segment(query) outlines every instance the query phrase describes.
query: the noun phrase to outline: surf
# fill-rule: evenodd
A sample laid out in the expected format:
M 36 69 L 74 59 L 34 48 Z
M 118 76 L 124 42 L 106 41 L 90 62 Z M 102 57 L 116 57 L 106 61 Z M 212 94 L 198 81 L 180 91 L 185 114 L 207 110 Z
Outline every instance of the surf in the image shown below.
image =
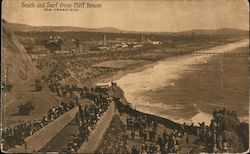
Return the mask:
M 201 111 L 197 105 L 193 103 L 187 102 L 187 104 L 172 104 L 172 102 L 168 102 L 167 98 L 158 99 L 162 96 L 159 95 L 164 95 L 164 90 L 166 87 L 175 86 L 175 82 L 179 79 L 185 74 L 192 70 L 192 65 L 199 64 L 208 63 L 211 56 L 213 55 L 209 54 L 201 54 L 204 53 L 229 53 L 233 50 L 237 48 L 244 47 L 248 45 L 248 40 L 241 40 L 243 41 L 228 44 L 226 45 L 214 47 L 210 49 L 197 51 L 194 53 L 201 53 L 199 54 L 189 55 L 178 57 L 169 58 L 165 60 L 157 62 L 156 64 L 150 67 L 140 71 L 127 74 L 119 79 L 115 81 L 121 89 L 123 89 L 127 101 L 131 103 L 137 110 L 148 113 L 160 116 L 165 118 L 169 118 L 176 122 L 182 122 L 187 121 L 191 123 L 197 123 L 201 122 L 200 120 L 204 121 L 208 124 L 212 117 L 207 113 Z M 186 115 L 188 115 L 188 119 L 185 119 Z M 152 93 L 156 93 L 153 97 Z M 186 107 L 189 110 L 185 110 Z

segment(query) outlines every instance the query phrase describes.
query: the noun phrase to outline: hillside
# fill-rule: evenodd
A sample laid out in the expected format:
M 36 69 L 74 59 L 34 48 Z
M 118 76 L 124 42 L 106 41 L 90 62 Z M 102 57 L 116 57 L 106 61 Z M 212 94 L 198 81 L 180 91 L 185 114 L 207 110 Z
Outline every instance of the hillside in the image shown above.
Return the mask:
M 129 31 L 123 30 L 112 27 L 92 28 L 87 28 L 68 26 L 33 26 L 22 24 L 6 22 L 8 26 L 14 32 L 97 32 L 116 33 L 127 33 L 142 34 L 140 33 L 147 34 L 152 34 L 152 33 L 160 35 L 164 35 L 183 36 L 194 36 L 192 35 L 200 36 L 204 35 L 206 36 L 217 35 L 222 36 L 220 35 L 231 36 L 240 36 L 244 35 L 245 36 L 249 34 L 249 31 L 237 29 L 229 28 L 223 28 L 214 30 L 198 29 L 191 30 L 178 32 L 149 32 Z
M 3 103 L 4 108 L 3 117 L 3 125 L 7 127 L 11 127 L 18 123 L 18 121 L 23 120 L 28 120 L 32 121 L 35 119 L 41 118 L 41 116 L 47 114 L 49 108 L 53 107 L 58 103 L 54 96 L 52 96 L 50 92 L 44 87 L 41 91 L 37 91 L 34 85 L 35 83 L 35 79 L 41 78 L 41 72 L 35 67 L 23 46 L 19 42 L 16 37 L 10 30 L 6 23 L 2 22 L 3 26 L 2 31 L 2 48 L 3 72 L 6 72 L 9 63 L 8 79 L 7 84 L 11 84 L 13 88 L 8 92 L 5 93 L 3 100 L 4 104 Z M 24 116 L 18 113 L 19 105 L 27 103 L 25 102 L 30 101 L 33 106 L 34 104 L 34 112 L 29 116 Z M 25 75 L 27 71 L 27 76 Z M 7 75 L 6 73 L 3 75 Z M 2 81 L 6 81 L 6 79 Z
M 237 29 L 227 28 L 220 28 L 222 29 L 211 30 L 195 29 L 196 30 L 183 31 L 176 34 L 181 35 L 208 35 L 206 36 L 213 35 L 230 35 L 228 36 L 233 35 L 248 35 L 249 32 L 244 30 Z
M 27 53 L 25 49 L 20 43 L 10 30 L 6 25 L 7 24 L 3 22 L 2 36 L 3 40 L 2 45 L 2 58 L 4 65 L 4 70 L 7 71 L 7 64 L 8 66 L 8 82 L 14 85 L 18 85 L 23 83 L 24 82 L 25 82 L 27 78 L 28 80 L 38 73 L 37 69 L 36 69 Z M 27 77 L 26 74 L 26 69 L 27 71 Z
M 79 27 L 65 26 L 30 26 L 25 24 L 21 24 L 15 23 L 6 22 L 6 23 L 10 29 L 14 32 L 47 32 L 51 31 L 56 32 L 76 32 L 80 31 L 93 32 L 105 32 L 114 33 L 118 33 L 127 32 L 125 31 L 111 27 L 94 28 L 83 28 Z

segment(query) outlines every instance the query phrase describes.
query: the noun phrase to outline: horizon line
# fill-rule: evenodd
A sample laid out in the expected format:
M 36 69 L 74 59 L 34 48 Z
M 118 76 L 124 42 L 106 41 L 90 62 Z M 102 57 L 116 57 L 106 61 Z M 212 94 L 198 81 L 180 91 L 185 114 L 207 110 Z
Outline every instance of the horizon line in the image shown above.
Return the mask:
M 230 27 L 214 28 L 209 29 L 203 28 L 191 29 L 179 31 L 171 31 L 173 32 L 167 31 L 146 31 L 130 30 L 126 30 L 114 27 L 107 27 L 109 26 L 99 27 L 92 28 L 86 27 L 72 26 L 55 25 L 42 25 L 36 26 L 38 25 L 33 25 L 21 23 L 7 21 L 6 19 L 2 18 L 2 22 L 4 22 L 5 20 L 6 23 L 17 24 L 38 28 L 41 27 L 69 27 L 76 28 L 89 29 L 96 30 L 104 28 L 112 28 L 116 30 L 117 31 L 124 32 L 147 33 L 178 33 L 191 31 L 198 30 L 202 30 L 207 31 L 205 30 L 210 31 L 208 30 L 214 31 L 224 29 L 230 29 L 239 30 L 243 31 L 250 32 L 250 29 L 246 30 L 248 29 L 234 28 Z

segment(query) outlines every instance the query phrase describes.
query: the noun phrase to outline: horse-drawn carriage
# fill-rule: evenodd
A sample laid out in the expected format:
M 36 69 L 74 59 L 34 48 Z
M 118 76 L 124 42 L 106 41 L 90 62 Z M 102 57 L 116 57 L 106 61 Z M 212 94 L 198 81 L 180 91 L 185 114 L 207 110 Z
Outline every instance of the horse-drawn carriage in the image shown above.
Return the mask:
M 34 106 L 30 103 L 32 102 L 26 102 L 28 103 L 19 105 L 19 114 L 24 115 L 30 115 L 32 110 L 34 110 Z
M 36 91 L 41 91 L 42 89 L 42 84 L 41 80 L 37 79 L 35 81 L 35 85 Z

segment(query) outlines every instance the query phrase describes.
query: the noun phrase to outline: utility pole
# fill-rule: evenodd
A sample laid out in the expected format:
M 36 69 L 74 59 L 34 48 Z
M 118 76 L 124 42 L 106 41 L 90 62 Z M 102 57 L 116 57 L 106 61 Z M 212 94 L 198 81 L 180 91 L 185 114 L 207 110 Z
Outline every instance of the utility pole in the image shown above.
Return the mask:
M 25 66 L 25 80 L 27 80 L 28 76 L 27 72 L 28 72 L 27 64 L 27 60 L 23 61 L 23 62 Z
M 221 55 L 220 60 L 220 82 L 221 94 L 221 98 L 225 99 L 224 98 L 224 80 L 223 79 L 224 73 L 223 64 L 224 66 L 223 61 L 223 55 Z
M 6 69 L 5 80 L 6 84 L 5 82 L 6 86 L 8 83 L 9 69 L 12 65 L 11 64 L 7 64 Z
M 26 76 L 26 81 L 28 77 L 27 71 L 28 72 L 27 64 L 27 60 L 26 59 L 25 64 Z

